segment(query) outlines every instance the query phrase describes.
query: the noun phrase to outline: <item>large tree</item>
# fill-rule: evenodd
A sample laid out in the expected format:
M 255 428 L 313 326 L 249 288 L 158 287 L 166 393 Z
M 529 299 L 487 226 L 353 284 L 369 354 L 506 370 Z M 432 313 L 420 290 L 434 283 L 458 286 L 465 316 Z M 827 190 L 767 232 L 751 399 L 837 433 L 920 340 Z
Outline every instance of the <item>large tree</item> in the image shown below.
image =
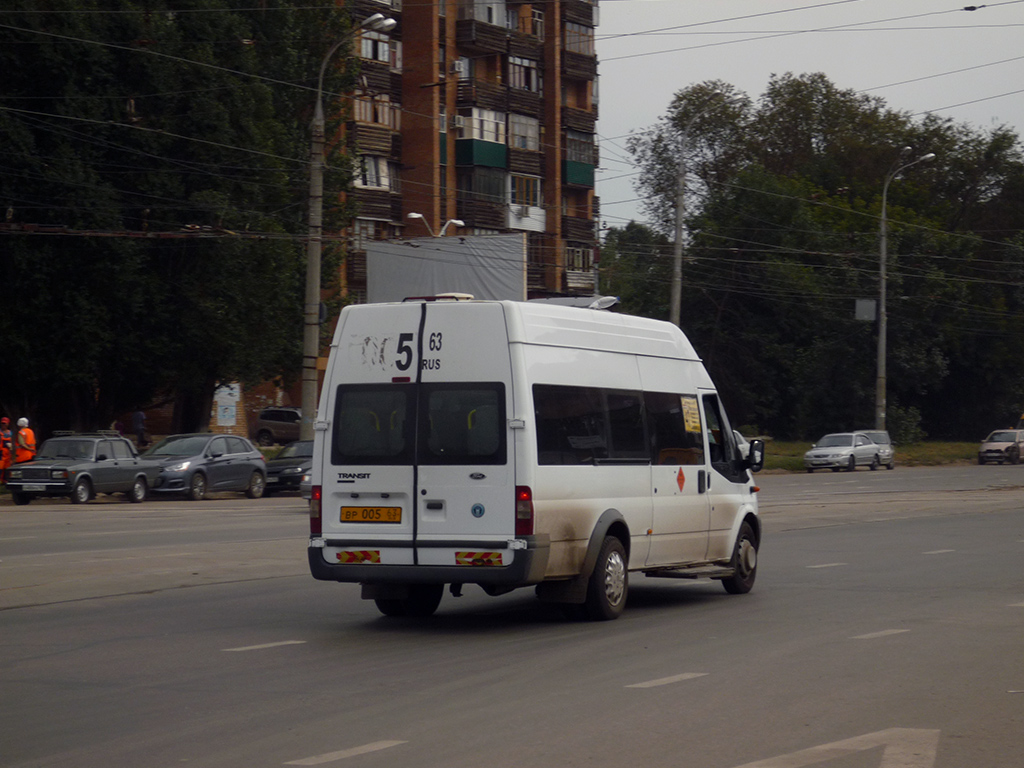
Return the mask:
M 756 103 L 739 97 L 724 83 L 703 83 L 679 92 L 659 126 L 633 140 L 631 148 L 641 168 L 639 190 L 647 199 L 653 226 L 670 236 L 677 210 L 675 181 L 681 166 L 686 173 L 682 323 L 723 388 L 739 421 L 756 424 L 779 437 L 814 437 L 824 431 L 873 426 L 875 405 L 876 325 L 855 319 L 855 299 L 875 299 L 879 293 L 879 230 L 882 190 L 888 177 L 888 426 L 902 440 L 929 435 L 970 439 L 1020 410 L 1024 396 L 1024 311 L 1020 233 L 1024 220 L 1024 161 L 1018 136 L 1004 127 L 982 130 L 933 117 L 918 119 L 887 107 L 880 99 L 837 88 L 821 74 L 774 77 Z M 892 176 L 900 166 L 930 151 L 938 158 Z
M 348 17 L 326 4 L 315 8 L 288 0 L 266 0 L 235 11 L 227 0 L 93 2 L 89 0 L 10 0 L 0 21 L 0 136 L 0 211 L 6 212 L 0 247 L 0 282 L 7 298 L 0 316 L 0 407 L 9 414 L 34 416 L 43 429 L 105 426 L 113 415 L 165 396 L 174 399 L 176 429 L 205 426 L 215 384 L 235 379 L 257 380 L 297 369 L 300 357 L 303 260 L 310 118 L 321 58 L 335 41 L 348 36 Z M 329 68 L 324 91 L 337 94 L 346 87 L 345 67 Z M 328 173 L 326 200 L 337 199 L 347 180 L 345 172 Z

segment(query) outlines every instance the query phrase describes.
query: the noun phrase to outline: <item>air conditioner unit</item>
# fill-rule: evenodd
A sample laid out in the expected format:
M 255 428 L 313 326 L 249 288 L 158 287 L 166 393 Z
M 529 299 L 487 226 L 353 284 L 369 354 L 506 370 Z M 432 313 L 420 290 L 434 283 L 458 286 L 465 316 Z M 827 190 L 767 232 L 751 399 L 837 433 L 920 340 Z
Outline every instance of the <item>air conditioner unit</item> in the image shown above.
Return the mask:
M 454 60 L 451 65 L 451 73 L 457 75 L 461 76 L 465 74 L 466 70 L 466 62 L 459 60 Z
M 453 115 L 451 119 L 451 127 L 454 129 L 463 129 L 466 124 L 466 118 L 461 115 Z
M 515 206 L 515 211 L 516 215 L 520 218 L 528 218 L 530 214 L 530 207 L 526 205 Z

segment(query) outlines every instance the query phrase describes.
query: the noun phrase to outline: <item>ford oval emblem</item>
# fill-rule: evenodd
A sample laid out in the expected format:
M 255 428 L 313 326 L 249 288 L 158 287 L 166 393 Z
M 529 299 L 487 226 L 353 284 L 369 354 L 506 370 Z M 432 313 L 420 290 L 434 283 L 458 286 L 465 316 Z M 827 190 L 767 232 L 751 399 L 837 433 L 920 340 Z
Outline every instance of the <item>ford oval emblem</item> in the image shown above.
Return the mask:
M 485 474 L 476 472 L 470 474 L 470 479 L 479 480 L 485 479 Z
M 485 507 L 481 504 L 477 503 L 472 506 L 471 511 L 472 515 L 476 518 L 481 518 L 485 512 Z

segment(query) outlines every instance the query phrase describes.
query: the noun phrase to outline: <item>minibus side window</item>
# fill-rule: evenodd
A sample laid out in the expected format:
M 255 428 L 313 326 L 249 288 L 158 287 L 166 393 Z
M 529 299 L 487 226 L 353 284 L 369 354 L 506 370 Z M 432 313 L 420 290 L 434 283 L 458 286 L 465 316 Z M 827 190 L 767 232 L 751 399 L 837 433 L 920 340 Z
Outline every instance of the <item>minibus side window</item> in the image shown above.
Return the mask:
M 412 385 L 343 385 L 338 387 L 331 444 L 331 460 L 333 465 L 388 464 L 410 464 L 412 460 L 411 418 L 406 418 L 411 410 Z
M 666 465 L 701 465 L 705 463 L 703 437 L 699 410 L 696 396 L 649 392 L 644 395 L 650 439 L 652 463 Z
M 535 419 L 537 431 L 538 463 L 542 465 L 576 465 L 594 462 L 608 456 L 606 413 L 601 389 L 592 388 L 535 384 L 533 388 Z
M 624 460 L 642 460 L 645 464 L 648 458 L 640 393 L 607 389 L 606 396 L 609 428 L 611 440 L 609 458 Z
M 746 469 L 740 469 L 741 464 L 738 450 L 735 444 L 731 429 L 716 395 L 703 395 L 704 412 L 707 424 L 710 463 L 719 473 L 732 480 L 738 482 L 746 478 Z

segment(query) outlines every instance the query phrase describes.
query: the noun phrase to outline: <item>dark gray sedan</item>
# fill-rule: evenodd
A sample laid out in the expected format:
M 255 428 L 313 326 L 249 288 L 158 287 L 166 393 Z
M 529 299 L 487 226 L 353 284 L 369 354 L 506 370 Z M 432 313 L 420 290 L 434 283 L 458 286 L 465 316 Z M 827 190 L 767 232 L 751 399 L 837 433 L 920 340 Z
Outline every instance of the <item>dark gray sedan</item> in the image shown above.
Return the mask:
M 160 473 L 160 466 L 157 462 L 141 458 L 130 441 L 114 433 L 60 435 L 45 441 L 33 461 L 11 466 L 7 485 L 15 504 L 23 505 L 38 497 L 68 496 L 73 503 L 86 503 L 100 493 L 110 494 L 124 493 L 130 501 L 136 503 L 144 501 Z
M 274 457 L 267 461 L 267 484 L 265 495 L 280 491 L 299 491 L 302 477 L 311 471 L 313 452 L 313 441 L 297 441 L 290 443 L 280 450 Z

